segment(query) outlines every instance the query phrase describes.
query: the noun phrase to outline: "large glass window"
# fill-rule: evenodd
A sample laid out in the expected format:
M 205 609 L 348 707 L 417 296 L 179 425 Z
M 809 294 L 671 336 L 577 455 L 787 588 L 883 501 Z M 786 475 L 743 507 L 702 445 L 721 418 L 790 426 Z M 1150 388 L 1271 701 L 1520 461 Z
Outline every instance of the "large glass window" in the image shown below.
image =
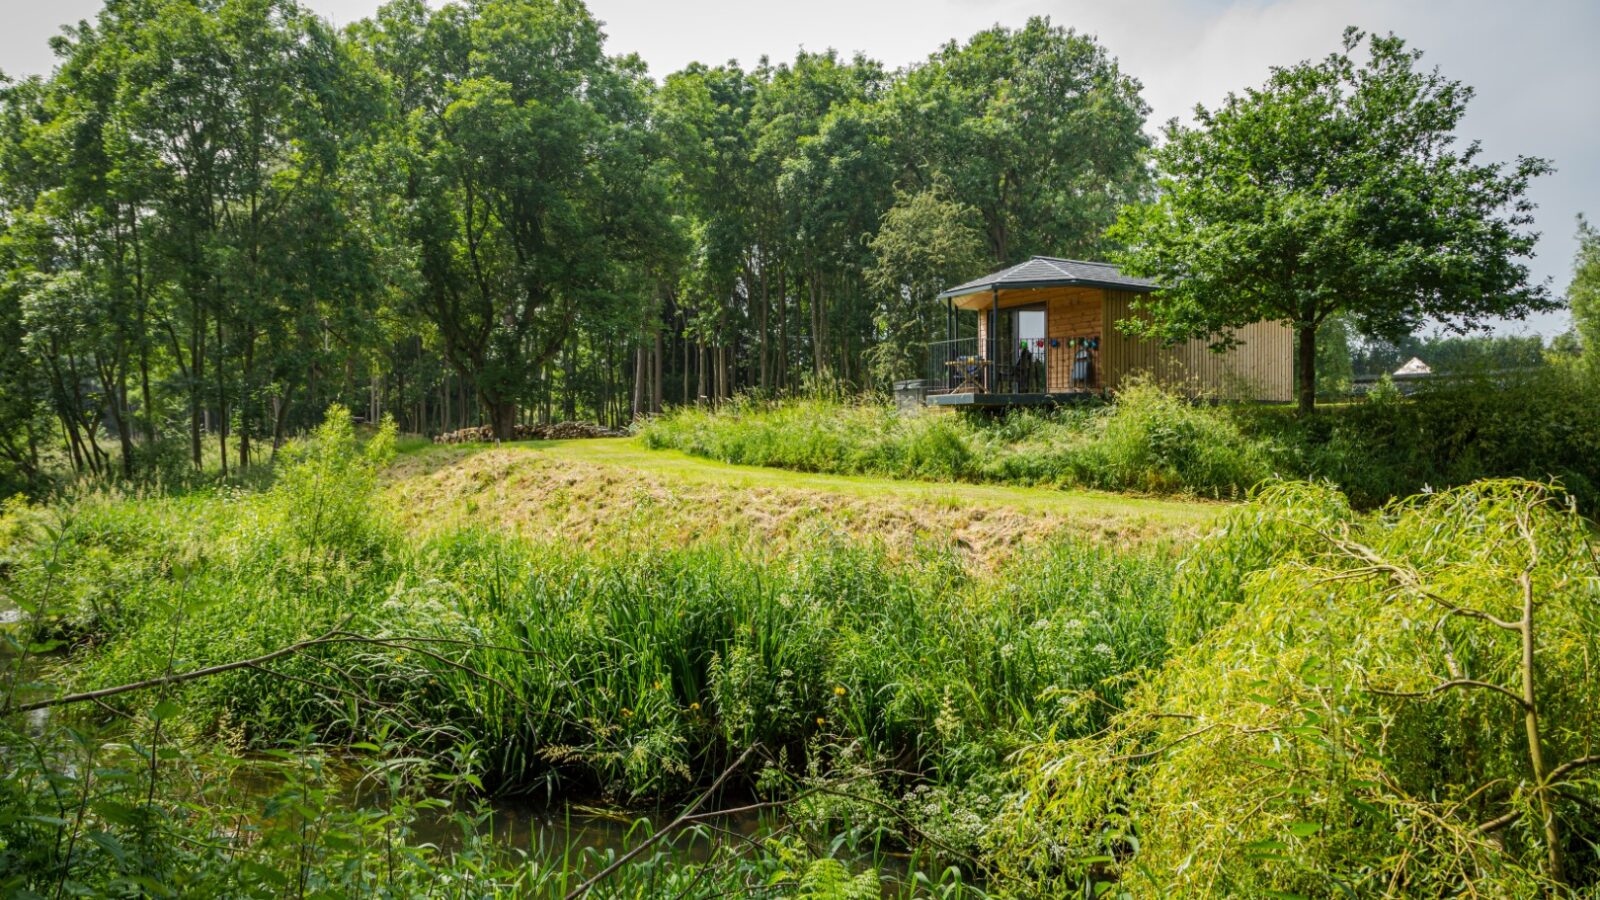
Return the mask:
M 1047 342 L 1046 311 L 1041 307 L 1000 310 L 996 335 L 997 341 L 994 364 L 998 381 L 996 390 L 1009 393 L 1038 393 L 1044 391 L 1046 382 L 1046 346 Z

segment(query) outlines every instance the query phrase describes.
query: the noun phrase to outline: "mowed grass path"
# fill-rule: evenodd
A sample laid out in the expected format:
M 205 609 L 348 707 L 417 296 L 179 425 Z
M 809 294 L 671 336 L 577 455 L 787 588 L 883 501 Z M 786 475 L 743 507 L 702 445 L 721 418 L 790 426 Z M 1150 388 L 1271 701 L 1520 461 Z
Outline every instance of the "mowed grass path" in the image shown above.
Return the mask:
M 686 480 L 718 484 L 730 488 L 783 488 L 819 491 L 871 498 L 889 497 L 945 505 L 973 505 L 1120 517 L 1130 516 L 1151 517 L 1175 524 L 1196 524 L 1211 520 L 1224 504 L 1134 496 L 1096 491 L 950 482 L 939 482 L 799 472 L 785 469 L 731 464 L 694 456 L 677 451 L 647 449 L 635 438 L 536 442 L 517 445 L 555 458 L 628 467 Z
M 498 522 L 531 534 L 557 533 L 592 543 L 621 529 L 643 539 L 681 542 L 719 534 L 781 543 L 817 527 L 891 541 L 952 540 L 978 557 L 997 558 L 1017 547 L 1064 531 L 1096 539 L 1127 542 L 1187 537 L 1199 533 L 1227 504 L 1068 489 L 924 481 L 809 473 L 724 463 L 672 451 L 647 449 L 634 438 L 427 447 L 401 456 L 392 474 L 390 492 L 400 509 L 420 529 L 466 520 Z

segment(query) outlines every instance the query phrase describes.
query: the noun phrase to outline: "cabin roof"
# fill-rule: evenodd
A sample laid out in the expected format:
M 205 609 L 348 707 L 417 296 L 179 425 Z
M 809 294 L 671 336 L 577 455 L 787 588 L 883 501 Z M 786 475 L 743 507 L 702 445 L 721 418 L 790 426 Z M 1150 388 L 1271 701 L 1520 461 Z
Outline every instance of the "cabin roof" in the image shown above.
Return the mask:
M 941 299 L 957 297 L 997 289 L 1019 289 L 1070 286 L 1087 286 L 1144 293 L 1153 292 L 1158 286 L 1152 281 L 1122 274 L 1116 266 L 1109 263 L 1066 259 L 1043 256 L 1035 256 L 1023 262 L 945 290 L 937 296 Z

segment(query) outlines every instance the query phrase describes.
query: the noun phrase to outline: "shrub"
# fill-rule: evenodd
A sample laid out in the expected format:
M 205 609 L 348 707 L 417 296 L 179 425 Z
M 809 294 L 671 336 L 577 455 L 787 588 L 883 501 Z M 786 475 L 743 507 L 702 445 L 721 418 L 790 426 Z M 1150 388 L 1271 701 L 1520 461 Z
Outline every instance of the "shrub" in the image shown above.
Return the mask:
M 1040 745 L 1023 756 L 1028 783 L 999 852 L 1000 864 L 1029 891 L 1106 879 L 1133 895 L 1325 896 L 1340 888 L 1345 894 L 1544 896 L 1600 882 L 1593 747 L 1600 736 L 1600 680 L 1592 665 L 1600 651 L 1600 584 L 1587 526 L 1558 496 L 1535 484 L 1498 480 L 1395 503 L 1372 517 L 1356 517 L 1326 488 L 1290 484 L 1271 488 L 1238 514 L 1222 543 L 1243 558 L 1259 553 L 1247 521 L 1265 521 L 1285 542 L 1270 566 L 1242 578 L 1238 602 L 1135 693 L 1102 735 Z
M 288 446 L 285 461 L 269 493 L 276 506 L 275 514 L 296 545 L 316 553 L 364 553 L 373 546 L 373 498 L 377 475 L 394 455 L 397 429 L 392 419 L 386 418 L 377 432 L 363 443 L 357 440 L 353 418 L 347 408 L 336 404 L 329 407 L 321 424 L 307 437 Z
M 1225 410 L 1194 404 L 1150 384 L 1137 384 L 1119 394 L 1116 401 L 1086 437 L 1074 460 L 1075 480 L 1086 486 L 1163 493 L 1189 493 L 1217 497 L 1241 494 L 1271 474 L 1262 448 L 1247 441 Z

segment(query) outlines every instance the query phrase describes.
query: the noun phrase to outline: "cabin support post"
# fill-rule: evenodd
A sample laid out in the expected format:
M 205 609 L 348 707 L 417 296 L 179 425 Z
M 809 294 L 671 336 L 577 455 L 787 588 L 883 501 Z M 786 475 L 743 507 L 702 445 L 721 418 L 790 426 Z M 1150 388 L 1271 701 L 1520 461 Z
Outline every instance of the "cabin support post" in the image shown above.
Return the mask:
M 949 361 L 955 358 L 957 336 L 956 331 L 956 315 L 953 302 L 954 297 L 947 297 L 946 343 L 943 355 L 944 359 L 939 362 L 943 363 L 944 377 L 946 382 L 945 389 L 950 391 L 954 386 L 954 369 L 949 365 Z
M 990 393 L 994 392 L 997 384 L 998 346 L 999 288 L 997 284 L 991 287 L 992 299 L 991 319 L 988 334 L 990 347 L 988 355 L 989 363 L 986 374 L 987 389 Z

